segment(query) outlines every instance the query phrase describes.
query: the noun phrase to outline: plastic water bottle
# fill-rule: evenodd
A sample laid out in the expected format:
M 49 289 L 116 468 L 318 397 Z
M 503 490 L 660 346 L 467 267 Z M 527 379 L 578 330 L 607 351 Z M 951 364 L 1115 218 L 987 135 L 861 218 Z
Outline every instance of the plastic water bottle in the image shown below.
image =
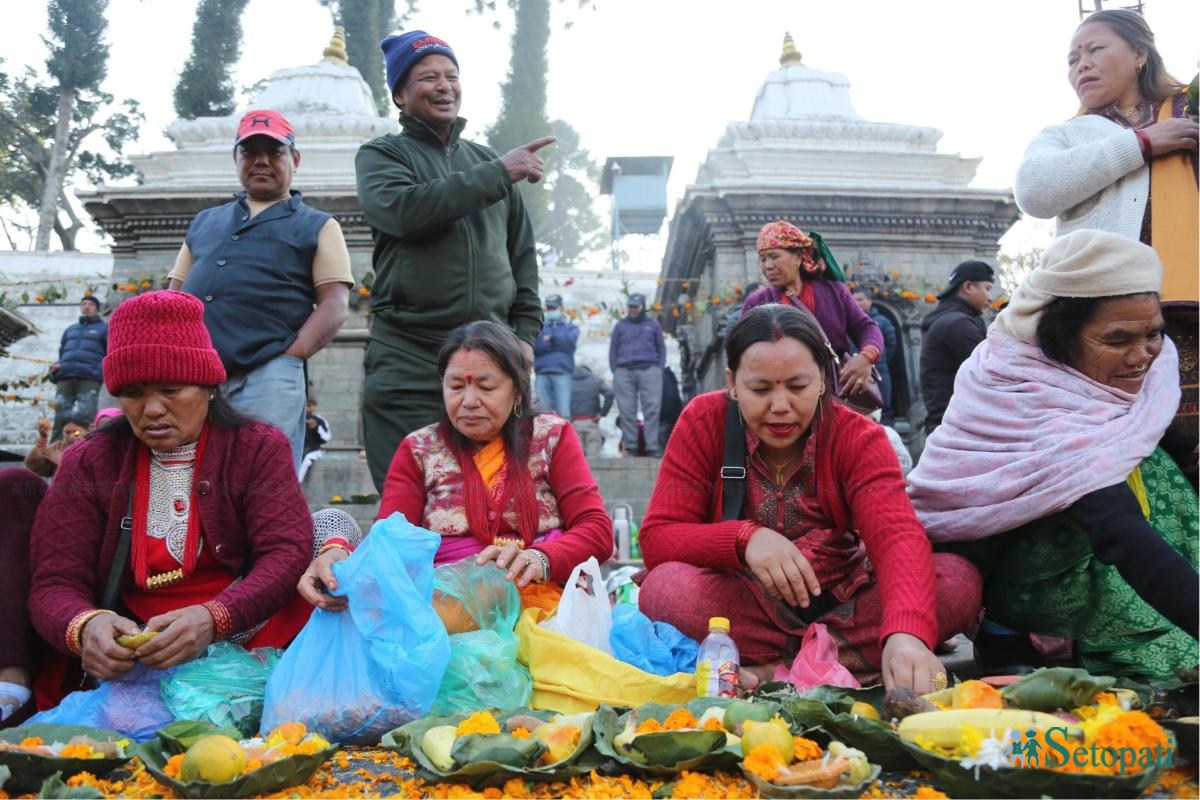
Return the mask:
M 631 559 L 630 523 L 627 509 L 621 505 L 614 509 L 613 527 L 617 548 L 618 560 L 627 561 Z
M 729 619 L 722 617 L 714 617 L 709 619 L 709 633 L 700 646 L 696 669 L 697 697 L 736 697 L 738 690 L 740 661 L 737 646 L 729 635 L 730 627 Z
M 631 558 L 635 560 L 642 560 L 642 551 L 640 545 L 639 528 L 636 524 L 631 522 L 630 545 Z

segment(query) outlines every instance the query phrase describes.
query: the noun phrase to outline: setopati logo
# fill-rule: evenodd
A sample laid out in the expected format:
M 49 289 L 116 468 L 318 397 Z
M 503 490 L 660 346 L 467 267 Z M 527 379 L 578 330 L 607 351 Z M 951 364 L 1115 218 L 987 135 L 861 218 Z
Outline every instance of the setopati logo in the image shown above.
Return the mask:
M 1057 769 L 1070 765 L 1080 769 L 1101 767 L 1107 769 L 1116 769 L 1121 776 L 1135 769 L 1142 770 L 1153 767 L 1170 767 L 1174 765 L 1174 748 L 1154 747 L 1102 747 L 1096 744 L 1084 745 L 1069 735 L 1069 728 L 1065 727 L 1049 727 L 1042 736 L 1035 728 L 1024 731 L 1011 731 L 1010 763 L 1014 767 Z

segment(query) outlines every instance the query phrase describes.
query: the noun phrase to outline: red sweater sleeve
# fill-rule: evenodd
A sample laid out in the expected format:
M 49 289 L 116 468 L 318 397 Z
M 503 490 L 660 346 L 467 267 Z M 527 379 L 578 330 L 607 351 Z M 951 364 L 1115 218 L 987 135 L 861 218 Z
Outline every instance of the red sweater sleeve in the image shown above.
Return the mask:
M 256 435 L 260 437 L 252 453 L 240 453 L 251 458 L 253 464 L 241 506 L 241 516 L 250 553 L 249 570 L 244 577 L 214 598 L 230 613 L 232 632 L 248 631 L 274 614 L 294 595 L 296 585 L 312 558 L 313 524 L 305 497 L 296 476 L 290 443 L 279 430 L 265 426 L 239 429 L 238 444 Z
M 29 600 L 30 619 L 40 636 L 60 653 L 69 654 L 65 641 L 66 628 L 77 614 L 97 608 L 99 598 L 95 588 L 102 563 L 109 513 L 109 493 L 118 479 L 115 474 L 99 480 L 96 465 L 116 471 L 115 459 L 104 465 L 106 438 L 82 442 L 66 450 L 54 480 L 38 508 L 30 538 L 30 563 L 32 570 Z
M 594 556 L 602 563 L 609 558 L 613 549 L 612 526 L 594 478 L 591 472 L 574 429 L 570 424 L 563 424 L 558 442 L 551 457 L 548 479 L 556 500 L 564 526 L 564 535 L 552 541 L 537 546 L 550 560 L 551 580 L 565 584 L 575 566 Z
M 669 440 L 639 536 L 644 558 L 648 569 L 673 560 L 705 568 L 738 570 L 742 567 L 736 548 L 737 535 L 745 522 L 739 520 L 715 521 L 720 501 L 720 484 L 719 473 L 723 457 L 725 397 L 723 392 L 713 392 L 694 399 L 684 409 Z
M 400 512 L 413 525 L 422 526 L 426 499 L 424 473 L 413 452 L 410 439 L 405 438 L 398 448 L 391 462 L 385 481 L 380 508 L 377 519 L 383 519 L 395 512 Z
M 851 527 L 857 530 L 864 543 L 875 572 L 882 597 L 883 611 L 880 633 L 881 646 L 890 634 L 902 632 L 916 636 L 932 649 L 937 643 L 936 595 L 930 543 L 905 492 L 905 483 L 894 451 L 883 430 L 876 423 L 839 407 L 832 467 L 836 486 L 840 487 L 851 517 Z

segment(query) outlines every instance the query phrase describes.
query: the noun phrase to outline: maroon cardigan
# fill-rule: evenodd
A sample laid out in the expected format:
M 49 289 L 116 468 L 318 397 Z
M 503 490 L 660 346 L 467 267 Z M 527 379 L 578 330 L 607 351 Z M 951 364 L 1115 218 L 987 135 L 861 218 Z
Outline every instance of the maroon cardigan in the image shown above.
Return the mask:
M 818 443 L 816 473 L 817 495 L 822 509 L 834 520 L 837 530 L 854 532 L 861 538 L 875 573 L 883 600 L 880 644 L 896 631 L 912 634 L 932 648 L 937 644 L 935 581 L 929 540 L 910 503 L 895 452 L 880 425 L 835 403 L 826 441 Z M 736 545 L 744 520 L 722 521 L 723 483 L 719 476 L 724 458 L 724 438 L 727 396 L 723 390 L 699 395 L 686 406 L 671 435 L 640 532 L 640 541 L 647 568 L 674 561 L 715 570 L 744 570 Z
M 290 444 L 280 430 L 256 421 L 233 430 L 211 426 L 202 462 L 198 465 L 194 481 L 205 546 L 218 563 L 244 578 L 215 597 L 230 612 L 232 632 L 247 631 L 276 613 L 294 594 L 299 578 L 312 559 L 313 525 L 305 497 L 297 480 Z M 137 449 L 142 443 L 125 427 L 94 433 L 67 450 L 36 516 L 30 540 L 31 585 L 28 610 L 36 630 L 57 650 L 66 654 L 65 630 L 76 615 L 97 607 L 110 574 L 121 522 L 128 508 Z

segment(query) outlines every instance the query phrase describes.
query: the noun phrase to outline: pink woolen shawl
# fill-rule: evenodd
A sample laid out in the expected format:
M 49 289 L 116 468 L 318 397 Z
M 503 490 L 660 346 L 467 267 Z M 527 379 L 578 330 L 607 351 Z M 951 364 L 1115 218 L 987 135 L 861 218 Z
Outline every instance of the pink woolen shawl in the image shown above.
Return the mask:
M 957 373 L 952 399 L 941 424 L 930 437 L 916 468 L 907 476 L 911 501 L 930 538 L 936 542 L 974 540 L 1000 533 L 1066 509 L 1089 492 L 1122 482 L 1155 448 L 1176 412 L 1180 398 L 1177 349 L 1169 339 L 1149 369 L 1140 393 L 1133 395 L 1099 383 L 1044 356 L 1039 347 L 1009 336 L 995 325 Z

